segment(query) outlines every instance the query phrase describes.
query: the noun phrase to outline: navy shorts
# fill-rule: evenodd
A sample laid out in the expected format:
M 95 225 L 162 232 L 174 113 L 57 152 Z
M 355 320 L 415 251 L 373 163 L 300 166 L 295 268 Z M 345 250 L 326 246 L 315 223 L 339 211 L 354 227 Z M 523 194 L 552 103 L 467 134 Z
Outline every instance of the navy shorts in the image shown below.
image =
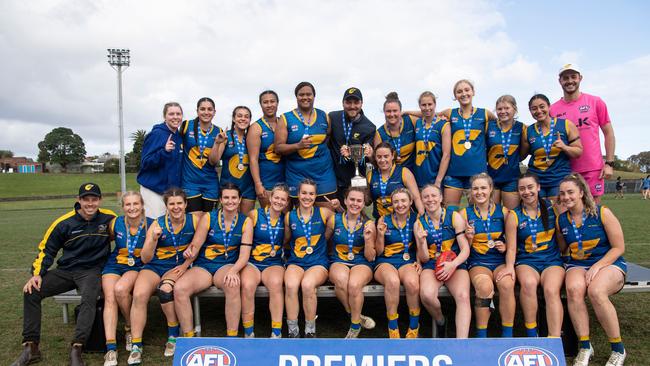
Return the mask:
M 514 193 L 518 191 L 517 186 L 517 180 L 512 180 L 514 181 L 499 183 L 494 183 L 494 187 L 496 190 L 500 190 L 502 192 Z
M 460 190 L 464 189 L 468 189 L 471 187 L 470 182 L 470 178 L 472 177 L 461 177 L 445 176 L 444 181 L 443 179 L 443 184 L 445 188 L 459 189 Z
M 532 262 L 524 261 L 516 262 L 515 265 L 516 267 L 522 265 L 526 265 L 532 268 L 538 272 L 540 274 L 545 270 L 550 267 L 556 266 L 558 267 L 565 268 L 561 259 L 557 259 L 559 260 L 553 260 L 549 262 Z

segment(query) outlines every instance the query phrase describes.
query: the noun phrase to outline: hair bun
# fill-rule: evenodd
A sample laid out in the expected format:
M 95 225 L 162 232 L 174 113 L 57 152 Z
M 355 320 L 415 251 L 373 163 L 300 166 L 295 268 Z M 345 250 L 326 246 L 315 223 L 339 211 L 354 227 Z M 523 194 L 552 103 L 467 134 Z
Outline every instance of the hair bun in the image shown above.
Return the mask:
M 393 91 L 393 92 L 388 93 L 385 98 L 387 99 L 385 100 L 395 100 L 399 101 L 398 93 Z

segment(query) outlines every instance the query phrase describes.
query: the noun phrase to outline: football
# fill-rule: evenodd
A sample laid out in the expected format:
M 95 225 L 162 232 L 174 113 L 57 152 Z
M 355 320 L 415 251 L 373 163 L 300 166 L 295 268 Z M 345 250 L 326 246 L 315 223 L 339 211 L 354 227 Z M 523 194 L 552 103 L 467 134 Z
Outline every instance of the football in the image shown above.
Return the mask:
M 439 276 L 440 270 L 442 266 L 442 263 L 447 262 L 453 261 L 456 257 L 456 253 L 450 250 L 446 250 L 445 252 L 444 250 L 436 260 L 436 270 L 435 274 L 437 279 L 440 280 Z

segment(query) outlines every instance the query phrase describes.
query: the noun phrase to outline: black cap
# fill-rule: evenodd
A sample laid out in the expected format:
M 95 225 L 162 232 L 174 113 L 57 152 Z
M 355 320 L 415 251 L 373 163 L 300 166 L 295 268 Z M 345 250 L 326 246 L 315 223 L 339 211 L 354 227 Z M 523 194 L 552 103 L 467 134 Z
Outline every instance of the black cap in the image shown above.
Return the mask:
M 93 183 L 85 183 L 80 186 L 79 191 L 78 197 L 80 198 L 85 196 L 92 195 L 98 197 L 102 198 L 100 197 L 102 196 L 100 188 L 97 184 Z
M 360 90 L 358 88 L 352 87 L 346 90 L 343 97 L 343 100 L 346 100 L 350 98 L 355 98 L 361 101 L 363 100 L 362 94 Z

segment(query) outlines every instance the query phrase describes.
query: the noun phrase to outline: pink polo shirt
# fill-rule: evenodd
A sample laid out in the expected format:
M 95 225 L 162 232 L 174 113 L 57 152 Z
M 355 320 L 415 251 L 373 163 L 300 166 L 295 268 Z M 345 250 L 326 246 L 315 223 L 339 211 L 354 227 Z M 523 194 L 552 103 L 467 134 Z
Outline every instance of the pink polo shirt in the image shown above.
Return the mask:
M 594 96 L 582 92 L 577 100 L 570 102 L 566 102 L 563 98 L 554 103 L 550 109 L 550 116 L 567 119 L 573 122 L 578 128 L 583 149 L 582 155 L 576 159 L 571 159 L 571 166 L 572 170 L 581 173 L 590 171 L 601 170 L 604 165 L 601 148 L 599 134 L 599 128 L 611 122 L 606 105 L 600 97 Z

